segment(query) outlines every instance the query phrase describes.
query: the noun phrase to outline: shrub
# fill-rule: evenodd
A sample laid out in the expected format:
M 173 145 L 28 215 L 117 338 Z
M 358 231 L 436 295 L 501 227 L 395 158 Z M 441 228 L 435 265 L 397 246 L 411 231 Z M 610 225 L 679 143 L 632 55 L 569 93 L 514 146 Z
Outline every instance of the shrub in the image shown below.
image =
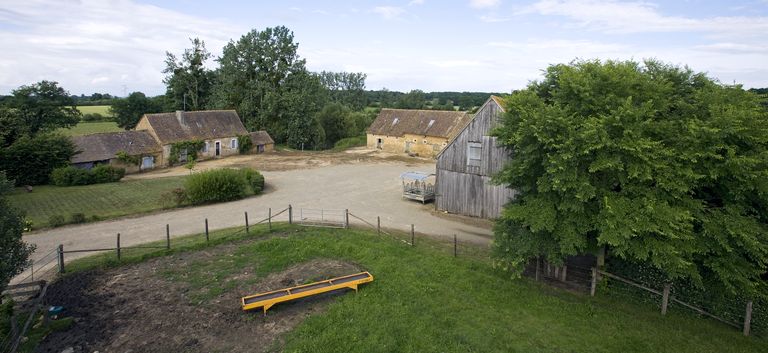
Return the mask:
M 69 166 L 60 168 L 54 169 L 50 177 L 53 184 L 57 186 L 64 186 L 85 185 L 93 183 L 93 178 L 90 172 L 84 169 Z
M 92 181 L 94 183 L 103 183 L 116 182 L 120 180 L 124 177 L 125 173 L 125 168 L 119 168 L 108 165 L 99 165 L 90 170 L 90 172 L 93 176 Z
M 60 215 L 53 215 L 48 218 L 48 225 L 51 227 L 56 227 L 61 226 L 66 224 L 66 221 L 64 217 Z
M 90 122 L 107 121 L 107 117 L 106 117 L 101 114 L 97 113 L 86 113 L 88 114 L 83 114 L 82 119 L 82 121 L 86 122 Z
M 241 171 L 247 182 L 253 194 L 259 194 L 263 190 L 264 186 L 264 176 L 257 171 L 253 169 L 249 168 L 242 168 Z
M 172 190 L 167 192 L 166 192 L 161 195 L 161 200 L 165 208 L 178 207 L 188 202 L 188 197 L 185 188 L 176 188 Z
M 0 170 L 6 171 L 9 180 L 15 180 L 16 186 L 27 185 L 39 185 L 48 183 L 49 177 L 54 169 L 68 165 L 71 157 L 75 154 L 75 147 L 70 138 L 56 133 L 52 134 L 41 134 L 34 137 L 23 136 L 17 140 L 10 146 L 0 149 Z M 1 129 L 6 129 L 4 125 Z
M 70 223 L 75 224 L 85 223 L 87 219 L 86 220 L 86 216 L 82 213 L 72 213 L 70 216 Z
M 228 201 L 238 199 L 245 197 L 248 187 L 248 183 L 244 175 L 241 171 L 233 169 L 217 169 L 194 174 L 188 177 L 185 183 L 186 194 L 190 203 L 195 204 Z
M 367 136 L 356 136 L 354 137 L 349 137 L 341 139 L 334 144 L 333 150 L 338 151 L 345 150 L 354 147 L 358 147 L 365 146 L 367 142 Z
M 251 136 L 247 134 L 245 135 L 239 135 L 237 136 L 238 142 L 238 149 L 240 154 L 246 154 L 250 152 L 253 147 L 253 143 L 250 137 Z

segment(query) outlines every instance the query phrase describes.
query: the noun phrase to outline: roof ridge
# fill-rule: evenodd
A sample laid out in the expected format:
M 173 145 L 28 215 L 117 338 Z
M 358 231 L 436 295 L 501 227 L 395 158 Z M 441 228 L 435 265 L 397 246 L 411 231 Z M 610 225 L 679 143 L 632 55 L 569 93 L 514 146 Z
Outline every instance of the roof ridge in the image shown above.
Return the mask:
M 380 108 L 383 110 L 390 110 L 411 111 L 416 111 L 431 112 L 435 112 L 456 113 L 460 113 L 467 114 L 467 111 L 456 111 L 442 110 L 422 109 L 413 109 L 393 108 Z

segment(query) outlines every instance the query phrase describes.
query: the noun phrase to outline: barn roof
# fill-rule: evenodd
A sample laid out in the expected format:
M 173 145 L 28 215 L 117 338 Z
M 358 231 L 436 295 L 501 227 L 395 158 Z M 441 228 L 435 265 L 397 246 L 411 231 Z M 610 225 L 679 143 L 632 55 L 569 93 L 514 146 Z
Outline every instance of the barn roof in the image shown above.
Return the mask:
M 497 104 L 502 112 L 503 112 L 507 111 L 505 110 L 502 98 L 494 95 L 493 95 L 489 98 L 491 99 Z
M 76 150 L 81 152 L 72 157 L 72 163 L 81 163 L 105 160 L 115 158 L 118 152 L 122 151 L 130 155 L 138 155 L 148 153 L 160 152 L 161 148 L 153 137 L 146 131 L 123 131 L 121 132 L 101 133 L 72 137 Z
M 398 136 L 409 134 L 431 136 L 452 139 L 471 119 L 467 112 L 451 111 L 419 110 L 393 109 L 382 109 L 377 117 L 368 129 L 368 133 L 377 135 Z
M 251 140 L 255 146 L 260 145 L 274 144 L 274 140 L 271 137 L 267 132 L 262 130 L 263 131 L 259 131 L 251 132 L 250 135 Z
M 229 137 L 248 134 L 248 133 L 235 110 L 212 110 L 208 111 L 194 111 L 190 112 L 180 111 L 173 113 L 167 113 L 147 114 L 141 119 L 146 119 L 149 124 L 153 129 L 155 134 L 162 145 L 183 141 L 198 139 L 211 139 Z

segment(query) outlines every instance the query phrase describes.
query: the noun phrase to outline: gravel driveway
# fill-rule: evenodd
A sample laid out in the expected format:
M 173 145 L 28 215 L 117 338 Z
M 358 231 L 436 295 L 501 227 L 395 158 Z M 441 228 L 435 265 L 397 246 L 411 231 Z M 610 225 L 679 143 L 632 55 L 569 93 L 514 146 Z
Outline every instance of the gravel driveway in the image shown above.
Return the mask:
M 381 216 L 382 227 L 406 231 L 410 229 L 410 224 L 415 224 L 416 232 L 452 238 L 455 233 L 460 240 L 480 244 L 488 244 L 493 236 L 488 222 L 474 220 L 468 223 L 457 217 L 434 215 L 433 204 L 423 205 L 417 202 L 402 200 L 399 173 L 412 170 L 434 172 L 435 163 L 395 161 L 335 165 L 310 169 L 264 172 L 268 189 L 262 195 L 238 201 L 199 207 L 193 207 L 129 218 L 50 229 L 25 235 L 23 240 L 37 245 L 37 251 L 31 258 L 36 259 L 62 243 L 65 249 L 109 248 L 115 246 L 115 235 L 121 232 L 121 245 L 127 246 L 165 239 L 165 225 L 169 223 L 172 237 L 200 233 L 204 231 L 204 219 L 208 217 L 210 230 L 244 225 L 244 212 L 248 212 L 251 223 L 266 218 L 269 206 L 276 212 L 291 204 L 297 214 L 301 208 L 349 209 L 351 213 L 375 224 L 376 216 Z M 67 254 L 67 261 L 86 254 Z M 287 220 L 287 212 L 275 220 Z M 352 217 L 350 223 L 363 224 Z

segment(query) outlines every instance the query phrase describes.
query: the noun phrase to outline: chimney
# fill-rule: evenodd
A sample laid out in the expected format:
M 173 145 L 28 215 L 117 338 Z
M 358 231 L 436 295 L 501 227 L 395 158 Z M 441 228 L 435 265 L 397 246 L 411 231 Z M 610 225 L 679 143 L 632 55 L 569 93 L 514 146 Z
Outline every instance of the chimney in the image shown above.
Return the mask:
M 176 117 L 179 122 L 181 126 L 185 125 L 184 117 L 183 115 L 183 111 L 179 110 L 177 110 L 176 113 Z

